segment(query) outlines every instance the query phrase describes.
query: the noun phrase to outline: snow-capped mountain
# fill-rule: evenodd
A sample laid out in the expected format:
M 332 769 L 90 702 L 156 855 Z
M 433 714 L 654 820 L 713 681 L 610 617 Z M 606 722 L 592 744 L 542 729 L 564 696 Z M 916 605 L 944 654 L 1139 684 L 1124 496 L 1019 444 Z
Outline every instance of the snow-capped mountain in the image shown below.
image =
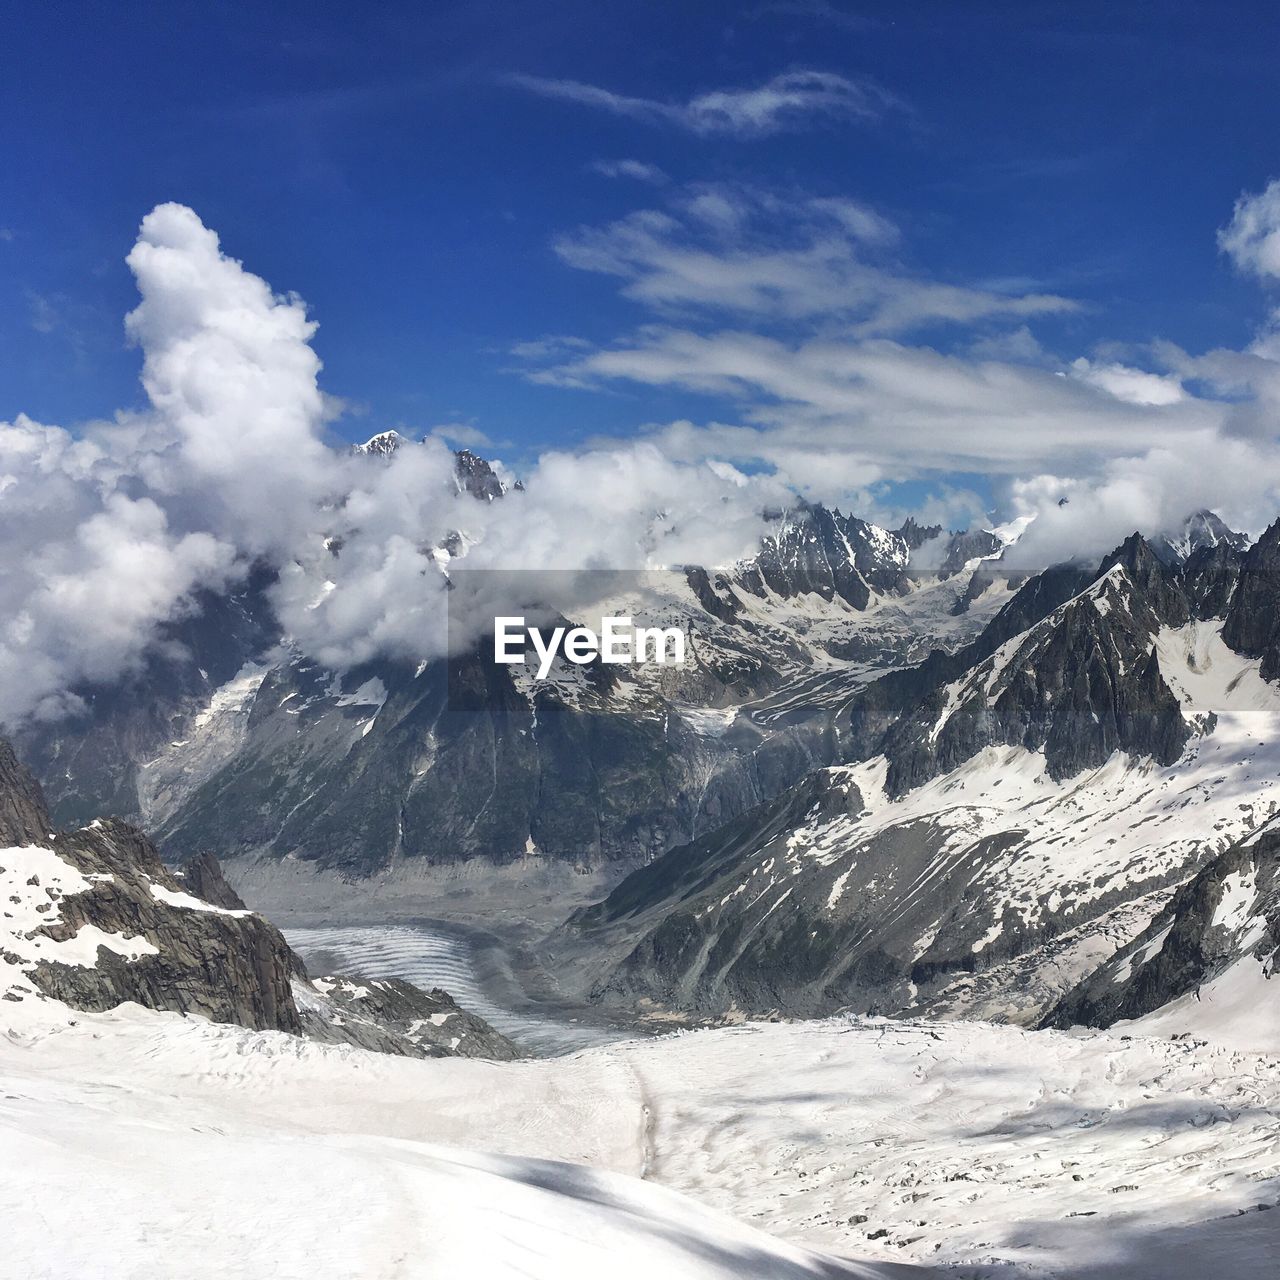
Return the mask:
M 508 489 L 489 461 L 465 448 L 454 451 L 455 465 L 455 481 L 458 491 L 484 501 L 491 501 L 502 496 Z M 397 455 L 402 449 L 415 447 L 415 442 L 394 430 L 388 430 L 374 435 L 364 442 L 352 446 L 352 453 L 359 456 L 387 459 Z M 517 480 L 512 487 L 521 488 L 521 483 Z
M 1185 563 L 1194 553 L 1203 549 L 1224 546 L 1237 551 L 1244 551 L 1249 545 L 1248 536 L 1233 531 L 1214 511 L 1202 509 L 1189 516 L 1179 531 L 1170 535 L 1158 535 L 1151 540 L 1152 549 L 1161 560 L 1170 565 Z
M 1039 1020 L 1077 983 L 1142 931 L 1165 907 L 1178 884 L 1278 811 L 1275 779 L 1280 769 L 1280 689 L 1266 678 L 1273 633 L 1266 567 L 1280 538 L 1277 524 L 1246 557 L 1228 546 L 1201 547 L 1183 566 L 1166 566 L 1136 534 L 1091 572 L 1055 570 L 1027 582 L 969 647 L 874 681 L 854 696 L 835 721 L 846 763 L 821 770 L 771 802 L 636 872 L 547 945 L 551 960 L 569 969 L 589 955 L 577 981 L 598 998 L 716 1014 L 731 1009 L 817 1013 L 839 1008 Z
M 294 856 L 359 875 L 404 860 L 507 862 L 534 854 L 584 865 L 642 863 L 761 802 L 832 759 L 831 716 L 861 684 L 885 671 L 973 637 L 1006 596 L 1004 580 L 990 581 L 963 615 L 955 609 L 995 535 L 948 535 L 909 523 L 893 532 L 818 506 L 779 515 L 754 558 L 719 573 L 696 568 L 670 574 L 646 598 L 619 602 L 619 611 L 684 627 L 694 638 L 694 661 L 683 670 L 557 666 L 550 680 L 534 684 L 522 671 L 495 667 L 480 651 L 453 664 L 382 661 L 337 673 L 300 656 L 274 622 L 269 600 L 273 574 L 263 567 L 232 595 L 200 600 L 198 614 L 175 625 L 141 671 L 117 686 L 81 690 L 88 711 L 68 722 L 24 726 L 19 744 L 45 782 L 58 820 L 83 823 L 104 810 L 136 818 L 156 832 L 168 854 L 181 859 L 211 845 L 224 855 Z M 493 501 L 503 492 L 501 478 L 484 459 L 456 453 L 457 502 Z M 416 444 L 385 432 L 356 449 L 377 464 Z M 948 572 L 914 570 L 911 558 L 924 547 Z

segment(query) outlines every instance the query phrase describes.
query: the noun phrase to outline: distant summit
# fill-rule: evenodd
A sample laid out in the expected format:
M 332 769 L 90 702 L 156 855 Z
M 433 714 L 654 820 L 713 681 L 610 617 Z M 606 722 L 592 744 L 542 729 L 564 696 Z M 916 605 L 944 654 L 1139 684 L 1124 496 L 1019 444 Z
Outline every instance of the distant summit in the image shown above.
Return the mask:
M 455 450 L 455 482 L 459 493 L 465 492 L 480 500 L 491 501 L 504 495 L 508 490 L 490 462 L 467 449 Z M 394 456 L 404 447 L 416 443 L 394 430 L 387 430 L 371 437 L 362 444 L 352 445 L 353 454 L 385 459 Z M 521 491 L 524 486 L 517 481 L 513 487 Z
M 1246 535 L 1234 531 L 1213 511 L 1201 508 L 1186 519 L 1180 532 L 1175 535 L 1160 535 L 1151 540 L 1151 548 L 1160 560 L 1168 565 L 1175 566 L 1183 564 L 1198 550 L 1224 545 L 1240 552 L 1248 547 L 1250 540 Z
M 395 454 L 407 440 L 393 429 L 376 434 L 362 444 L 356 444 L 352 446 L 352 452 L 358 454 L 381 457 L 389 457 Z

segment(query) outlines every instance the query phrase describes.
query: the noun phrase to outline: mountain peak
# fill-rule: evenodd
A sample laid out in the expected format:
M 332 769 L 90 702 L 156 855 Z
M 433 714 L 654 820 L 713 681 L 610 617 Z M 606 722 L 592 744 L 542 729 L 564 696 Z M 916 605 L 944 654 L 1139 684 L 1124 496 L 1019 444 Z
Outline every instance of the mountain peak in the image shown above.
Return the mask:
M 455 477 L 460 491 L 465 491 L 475 498 L 490 501 L 503 496 L 505 487 L 489 462 L 467 449 L 455 450 Z
M 1167 565 L 1177 566 L 1183 564 L 1197 551 L 1222 545 L 1238 550 L 1244 550 L 1249 544 L 1248 536 L 1233 530 L 1212 510 L 1202 507 L 1188 516 L 1178 532 L 1159 535 L 1151 540 L 1152 548 L 1159 559 Z
M 394 455 L 406 442 L 406 438 L 394 430 L 388 430 L 375 434 L 362 444 L 352 445 L 352 453 L 369 456 L 386 457 Z

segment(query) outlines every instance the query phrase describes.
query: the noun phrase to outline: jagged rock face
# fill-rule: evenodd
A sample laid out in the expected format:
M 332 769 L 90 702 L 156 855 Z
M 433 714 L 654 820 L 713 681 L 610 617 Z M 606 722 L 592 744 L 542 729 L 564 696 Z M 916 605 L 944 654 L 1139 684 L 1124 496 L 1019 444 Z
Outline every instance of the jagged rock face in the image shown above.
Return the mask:
M 999 537 L 991 531 L 980 529 L 953 533 L 938 571 L 944 577 L 950 577 L 961 571 L 968 562 L 975 559 L 985 559 L 998 556 L 1004 545 Z
M 141 831 L 111 819 L 82 830 L 61 835 L 52 842 L 53 853 L 87 880 L 87 888 L 57 899 L 58 919 L 39 931 L 56 943 L 71 940 L 87 928 L 139 941 L 133 957 L 102 948 L 94 965 L 74 965 L 43 959 L 29 972 L 32 983 L 47 995 L 85 1011 L 105 1011 L 129 1000 L 154 1009 L 199 1014 L 213 1021 L 298 1033 L 302 1027 L 289 987 L 296 960 L 280 933 L 261 917 L 242 909 L 223 908 L 195 897 L 162 863 L 157 852 Z
M 1256 544 L 1245 553 L 1237 586 L 1226 616 L 1223 639 L 1237 652 L 1261 659 L 1263 675 L 1268 679 L 1280 678 L 1280 520 L 1265 531 Z
M 219 862 L 210 852 L 202 851 L 186 863 L 178 874 L 187 890 L 194 896 L 222 908 L 233 911 L 246 910 L 246 905 L 239 895 L 226 880 Z
M 912 551 L 942 531 L 940 527 L 923 528 L 910 521 L 897 531 L 888 531 L 819 506 L 803 508 L 784 517 L 779 530 L 767 537 L 755 560 L 741 567 L 735 575 L 738 584 L 759 596 L 767 589 L 785 600 L 811 592 L 825 600 L 841 599 L 859 611 L 867 607 L 873 590 L 883 593 L 899 593 L 907 588 L 906 572 Z
M 820 730 L 799 729 L 767 738 L 748 722 L 718 738 L 707 736 L 656 700 L 615 709 L 598 693 L 567 703 L 553 688 L 523 696 L 508 670 L 476 661 L 448 672 L 440 662 L 422 670 L 381 665 L 377 701 L 338 705 L 302 673 L 283 672 L 264 683 L 255 700 L 253 736 L 245 749 L 157 827 L 168 852 L 179 859 L 198 851 L 217 832 L 224 855 L 251 851 L 294 852 L 349 872 L 366 872 L 393 857 L 426 853 L 438 864 L 483 857 L 499 863 L 525 857 L 531 851 L 581 864 L 646 861 L 726 814 L 736 813 L 803 776 L 828 750 Z
M 340 976 L 295 981 L 294 988 L 307 1036 L 326 1042 L 351 1044 L 374 1051 L 419 1058 L 466 1057 L 508 1061 L 521 1056 L 516 1045 L 481 1018 L 462 1009 L 448 993 L 436 988 L 428 992 L 399 979 L 365 980 Z
M 1272 824 L 1213 860 L 1176 892 L 1166 908 L 1136 937 L 1062 998 L 1044 1020 L 1044 1026 L 1064 1028 L 1079 1024 L 1107 1028 L 1119 1021 L 1142 1017 L 1185 995 L 1195 993 L 1236 964 L 1255 965 L 1270 977 L 1280 943 L 1280 832 Z
M 854 737 L 866 754 L 883 753 L 890 760 L 888 791 L 898 796 L 959 765 L 990 745 L 1015 745 L 1044 752 L 1050 775 L 1060 779 L 1102 764 L 1118 749 L 1169 764 L 1180 755 L 1190 734 L 1176 698 L 1161 676 L 1152 641 L 1161 627 L 1180 627 L 1192 615 L 1182 575 L 1165 567 L 1137 534 L 1101 564 L 1093 583 L 1030 627 L 992 646 L 1008 629 L 1008 623 L 994 624 L 978 644 L 935 672 L 935 683 L 910 710 L 900 706 L 891 718 L 870 692 L 868 709 L 853 709 Z M 878 723 L 885 727 L 878 740 L 873 734 Z M 964 675 L 951 674 L 967 661 Z
M 0 845 L 11 846 L 41 843 L 48 837 L 50 830 L 50 818 L 41 787 L 33 775 L 18 759 L 8 743 L 0 739 Z
M 485 501 L 491 501 L 503 496 L 505 488 L 489 462 L 468 450 L 464 449 L 455 452 L 455 472 L 460 488 L 475 498 Z

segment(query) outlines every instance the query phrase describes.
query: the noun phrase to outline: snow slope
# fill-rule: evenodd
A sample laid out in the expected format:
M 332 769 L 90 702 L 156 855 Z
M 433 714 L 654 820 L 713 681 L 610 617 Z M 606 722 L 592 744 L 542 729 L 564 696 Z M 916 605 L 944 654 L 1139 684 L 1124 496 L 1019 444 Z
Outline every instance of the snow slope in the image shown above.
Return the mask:
M 1280 1239 L 1280 1213 L 1257 1212 L 1280 1201 L 1280 1061 L 1194 1042 L 1024 1031 L 1006 1026 L 852 1020 L 740 1026 L 596 1048 L 563 1059 L 509 1063 L 404 1060 L 124 1007 L 109 1014 L 56 1016 L 49 1005 L 5 1008 L 11 1030 L 0 1039 L 0 1215 L 8 1226 L 0 1276 L 558 1277 L 811 1277 L 925 1275 L 1203 1279 L 1209 1250 L 1216 1280 L 1265 1275 Z

